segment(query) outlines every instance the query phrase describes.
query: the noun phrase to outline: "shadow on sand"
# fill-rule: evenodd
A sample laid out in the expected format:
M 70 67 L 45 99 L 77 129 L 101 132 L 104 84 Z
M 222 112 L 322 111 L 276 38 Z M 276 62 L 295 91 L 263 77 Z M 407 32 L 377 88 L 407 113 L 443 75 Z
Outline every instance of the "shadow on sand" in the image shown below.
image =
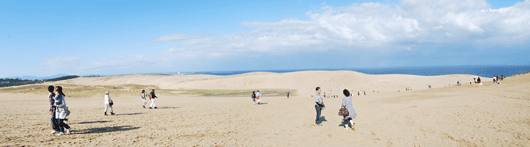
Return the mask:
M 124 114 L 115 114 L 116 116 L 125 115 L 135 115 L 144 114 L 142 113 L 126 113 Z
M 269 103 L 258 103 L 260 104 L 256 104 L 259 105 L 265 105 Z
M 97 128 L 93 128 L 78 130 L 73 131 L 73 134 L 89 134 L 100 133 L 117 132 L 122 131 L 135 130 L 141 128 L 139 127 L 133 127 L 130 125 L 126 125 L 128 126 L 121 126 L 107 127 Z
M 327 118 L 326 120 L 325 116 L 321 116 L 319 120 L 323 122 L 327 122 Z
M 176 109 L 181 107 L 171 107 L 165 106 L 163 107 L 159 107 L 156 109 Z
M 79 122 L 75 124 L 88 124 L 99 123 L 103 123 L 112 122 L 110 121 L 87 121 L 83 122 Z

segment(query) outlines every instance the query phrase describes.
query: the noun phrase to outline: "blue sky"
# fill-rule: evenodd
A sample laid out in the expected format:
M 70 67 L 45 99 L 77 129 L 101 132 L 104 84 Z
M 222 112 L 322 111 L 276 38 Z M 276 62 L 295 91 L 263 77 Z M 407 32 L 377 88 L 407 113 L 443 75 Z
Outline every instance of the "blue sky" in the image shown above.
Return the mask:
M 51 2 L 35 1 L 10 1 L 0 0 L 0 69 L 0 78 L 25 75 L 44 76 L 59 74 L 120 74 L 195 71 L 265 70 L 304 69 L 355 68 L 410 66 L 466 65 L 529 65 L 530 45 L 530 0 L 496 0 L 385 0 L 313 1 L 305 0 L 283 1 L 165 1 L 150 2 L 142 1 L 90 1 L 86 2 L 58 1 Z

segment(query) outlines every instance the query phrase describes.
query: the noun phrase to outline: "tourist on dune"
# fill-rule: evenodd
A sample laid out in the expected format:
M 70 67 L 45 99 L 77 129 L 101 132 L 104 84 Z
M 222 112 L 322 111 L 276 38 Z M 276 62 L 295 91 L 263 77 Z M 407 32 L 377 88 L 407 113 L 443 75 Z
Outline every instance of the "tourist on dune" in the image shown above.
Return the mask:
M 147 103 L 145 90 L 142 90 L 142 95 L 141 96 L 143 103 L 143 107 L 145 110 L 146 107 L 145 106 Z
M 256 98 L 256 93 L 255 92 L 257 91 L 253 91 L 251 97 L 252 99 L 254 104 L 255 104 Z
M 344 88 L 343 93 L 346 97 L 342 99 L 342 107 L 347 109 L 349 113 L 349 115 L 345 116 L 343 116 L 343 123 L 342 123 L 346 128 L 346 125 L 353 130 L 355 130 L 354 124 L 352 119 L 354 119 L 357 115 L 357 114 L 352 104 L 352 97 L 350 97 L 350 93 L 346 88 L 345 90 Z M 348 129 L 347 127 L 346 129 Z
M 149 96 L 150 100 L 151 100 L 151 104 L 149 108 L 152 109 L 153 109 L 154 106 L 154 109 L 158 109 L 157 108 L 155 104 L 155 98 L 157 98 L 157 96 L 155 94 L 155 89 L 152 89 L 152 91 Z
M 55 114 L 56 116 L 56 110 L 54 96 L 55 98 L 54 88 L 55 90 L 54 86 L 51 85 L 49 86 L 48 87 L 49 94 L 48 99 L 49 97 L 50 107 L 49 112 L 51 115 L 50 121 L 52 126 L 53 131 L 50 133 L 54 134 L 58 132 L 60 132 L 58 125 L 58 119 L 57 121 Z
M 322 126 L 321 122 L 323 121 L 320 120 L 322 107 L 324 107 L 323 99 L 322 99 L 320 95 L 321 91 L 321 88 L 320 87 L 316 87 L 316 92 L 314 97 L 316 113 L 316 119 L 315 121 L 316 125 L 321 126 Z
M 478 84 L 476 85 L 480 85 L 478 86 L 482 85 L 480 77 L 477 78 L 477 82 Z
M 257 90 L 256 97 L 256 98 L 258 102 L 258 104 L 262 104 L 260 102 L 262 98 L 262 96 L 259 90 Z
M 112 115 L 114 115 L 113 110 L 113 102 L 109 95 L 109 91 L 106 91 L 105 94 L 105 111 L 104 115 L 107 115 L 107 112 L 110 107 L 111 116 Z
M 67 119 L 66 118 L 70 113 L 67 106 L 66 107 L 65 99 L 65 95 L 62 90 L 62 88 L 61 86 L 57 86 L 55 95 L 56 95 L 54 99 L 55 103 L 56 111 L 56 117 L 58 126 L 58 130 L 61 132 L 57 135 L 61 135 L 68 134 L 70 133 L 70 127 L 67 123 Z M 64 130 L 64 129 L 66 129 L 66 134 Z

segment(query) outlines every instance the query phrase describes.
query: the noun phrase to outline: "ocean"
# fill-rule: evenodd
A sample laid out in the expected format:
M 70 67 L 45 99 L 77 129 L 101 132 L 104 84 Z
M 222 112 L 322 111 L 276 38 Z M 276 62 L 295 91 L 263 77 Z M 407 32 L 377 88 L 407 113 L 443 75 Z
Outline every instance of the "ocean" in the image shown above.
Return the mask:
M 398 67 L 376 68 L 362 68 L 340 69 L 309 69 L 287 70 L 264 70 L 242 71 L 219 71 L 197 72 L 179 72 L 186 75 L 193 74 L 198 74 L 219 75 L 223 76 L 230 75 L 235 75 L 248 73 L 255 72 L 263 72 L 284 73 L 302 71 L 336 71 L 343 70 L 354 71 L 363 73 L 368 74 L 378 75 L 385 74 L 406 74 L 411 75 L 432 76 L 443 75 L 458 74 L 462 74 L 475 75 L 483 77 L 492 77 L 495 75 L 504 75 L 505 77 L 523 72 L 530 71 L 530 65 L 521 65 L 519 66 L 443 66 L 421 67 Z

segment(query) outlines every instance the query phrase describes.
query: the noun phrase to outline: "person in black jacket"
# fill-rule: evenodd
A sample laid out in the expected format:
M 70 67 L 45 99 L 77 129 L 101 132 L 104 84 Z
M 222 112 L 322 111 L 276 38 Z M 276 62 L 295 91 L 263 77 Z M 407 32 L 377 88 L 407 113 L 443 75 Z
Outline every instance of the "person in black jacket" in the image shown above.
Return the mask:
M 56 111 L 56 107 L 54 106 L 55 102 L 54 97 L 55 97 L 55 93 L 52 92 L 55 90 L 55 89 L 53 85 L 50 85 L 48 88 L 49 94 L 48 98 L 49 98 L 50 107 L 49 112 L 51 115 L 50 121 L 52 126 L 53 131 L 50 133 L 54 134 L 60 132 L 58 125 L 58 122 L 55 116 Z
M 253 101 L 254 105 L 255 104 L 256 96 L 255 90 L 254 92 L 253 90 L 251 97 Z
M 149 108 L 152 109 L 153 106 L 155 110 L 156 108 L 157 110 L 157 108 L 155 104 L 155 98 L 157 98 L 157 96 L 155 94 L 155 89 L 152 89 L 152 92 L 151 92 L 149 97 L 151 101 L 151 104 Z

